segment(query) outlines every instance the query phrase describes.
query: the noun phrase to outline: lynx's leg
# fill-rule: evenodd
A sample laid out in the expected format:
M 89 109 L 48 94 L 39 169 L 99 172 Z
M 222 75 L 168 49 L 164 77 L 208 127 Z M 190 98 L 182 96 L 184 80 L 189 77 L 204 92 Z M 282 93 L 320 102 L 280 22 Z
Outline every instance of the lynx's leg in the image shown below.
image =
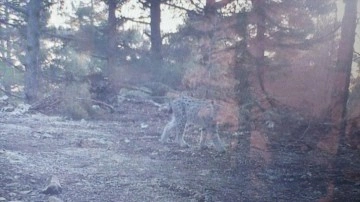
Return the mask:
M 226 151 L 225 146 L 221 139 L 220 138 L 218 133 L 212 135 L 213 137 L 212 136 L 214 146 L 217 151 L 220 152 L 224 152 Z
M 214 146 L 217 151 L 219 152 L 223 152 L 225 151 L 225 147 L 223 142 L 221 140 L 218 133 L 218 126 L 216 125 L 212 125 L 214 126 L 210 126 L 210 129 L 205 129 L 205 133 L 204 135 L 202 130 L 201 132 L 200 147 L 201 148 L 205 148 L 207 147 L 206 142 L 210 141 Z
M 167 124 L 164 128 L 163 132 L 160 139 L 160 142 L 167 142 L 171 133 L 170 134 L 171 130 L 173 130 L 175 128 L 176 124 L 175 125 L 176 121 L 175 117 L 173 114 L 171 121 L 168 123 Z
M 188 147 L 189 145 L 185 142 L 184 137 L 185 132 L 187 127 L 186 121 L 182 121 L 178 123 L 177 128 L 177 132 L 175 142 L 176 142 L 182 147 Z
M 214 127 L 213 125 L 213 129 L 215 129 L 211 131 L 214 133 L 211 133 L 212 142 L 213 142 L 215 149 L 219 152 L 225 152 L 225 146 L 221 139 L 220 139 L 218 131 L 218 126 L 216 123 Z
M 204 130 L 206 129 L 202 128 L 201 129 L 200 143 L 199 144 L 200 148 L 206 148 L 206 140 L 208 137 L 207 138 L 208 134 L 206 130 L 205 135 L 204 134 Z

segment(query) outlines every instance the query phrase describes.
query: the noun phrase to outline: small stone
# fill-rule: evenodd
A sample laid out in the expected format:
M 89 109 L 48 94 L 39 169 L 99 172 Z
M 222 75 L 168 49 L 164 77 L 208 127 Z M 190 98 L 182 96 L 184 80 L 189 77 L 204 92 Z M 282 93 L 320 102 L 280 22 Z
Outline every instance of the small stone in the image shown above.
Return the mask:
M 5 106 L 7 107 L 3 107 L 3 111 L 8 112 L 12 112 L 16 109 L 12 106 Z
M 52 176 L 49 184 L 43 191 L 40 192 L 42 193 L 52 195 L 60 194 L 62 192 L 62 188 L 60 184 L 59 180 L 57 176 Z
M 27 194 L 31 193 L 33 191 L 29 190 L 23 190 L 25 191 L 20 191 L 19 193 L 24 195 Z
M 125 138 L 124 141 L 126 143 L 130 143 L 130 140 L 127 138 Z
M 49 139 L 54 138 L 53 135 L 52 135 L 48 133 L 44 133 L 42 136 L 42 139 Z
M 0 97 L 0 101 L 8 101 L 9 99 L 10 98 L 6 95 L 4 95 Z
M 7 201 L 7 199 L 3 197 L 0 197 L 0 201 Z
M 201 170 L 199 171 L 199 175 L 204 176 L 206 176 L 210 174 L 212 172 L 210 170 L 206 169 L 205 170 Z
M 50 196 L 48 200 L 48 202 L 62 202 L 64 201 L 54 196 Z
M 143 129 L 148 128 L 149 125 L 144 123 L 141 123 L 141 128 Z

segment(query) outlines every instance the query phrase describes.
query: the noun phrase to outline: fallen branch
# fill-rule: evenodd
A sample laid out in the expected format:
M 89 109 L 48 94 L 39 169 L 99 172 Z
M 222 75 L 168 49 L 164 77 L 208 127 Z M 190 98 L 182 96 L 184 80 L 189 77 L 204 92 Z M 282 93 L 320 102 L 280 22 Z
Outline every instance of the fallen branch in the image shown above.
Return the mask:
M 77 97 L 76 99 L 79 100 L 84 100 L 94 102 L 94 103 L 102 105 L 110 109 L 111 113 L 115 112 L 115 110 L 113 106 L 104 102 L 97 100 L 91 99 L 81 98 Z

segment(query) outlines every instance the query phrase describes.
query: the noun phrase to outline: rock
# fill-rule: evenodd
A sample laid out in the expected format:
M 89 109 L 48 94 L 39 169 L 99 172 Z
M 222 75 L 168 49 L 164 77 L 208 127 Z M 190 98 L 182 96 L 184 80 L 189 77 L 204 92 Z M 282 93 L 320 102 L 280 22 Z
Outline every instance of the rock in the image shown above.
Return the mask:
M 62 202 L 64 201 L 54 196 L 50 196 L 48 200 L 48 202 Z
M 125 138 L 124 141 L 126 143 L 130 143 L 130 140 L 127 138 Z
M 13 112 L 15 109 L 15 107 L 11 105 L 8 105 L 4 107 L 3 106 L 2 111 L 7 112 Z
M 32 190 L 23 190 L 25 191 L 20 191 L 19 193 L 24 195 L 28 194 L 32 192 Z
M 142 129 L 148 128 L 149 125 L 144 123 L 141 123 L 140 128 L 141 126 L 141 130 Z
M 9 99 L 10 98 L 6 95 L 4 95 L 0 97 L 0 102 L 7 102 Z
M 40 192 L 44 194 L 55 195 L 60 194 L 62 192 L 62 188 L 60 184 L 59 180 L 57 176 L 52 176 L 50 182 L 46 188 L 42 191 Z

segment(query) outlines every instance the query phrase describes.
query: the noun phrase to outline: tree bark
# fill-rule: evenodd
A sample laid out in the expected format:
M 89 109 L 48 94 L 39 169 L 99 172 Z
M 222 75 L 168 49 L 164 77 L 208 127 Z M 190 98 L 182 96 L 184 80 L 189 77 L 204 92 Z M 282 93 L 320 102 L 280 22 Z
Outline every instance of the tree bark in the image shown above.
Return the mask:
M 255 63 L 257 74 L 259 84 L 262 92 L 265 92 L 264 83 L 264 61 L 265 49 L 264 45 L 265 23 L 265 16 L 263 8 L 264 6 L 264 1 L 260 0 L 254 0 L 252 1 L 253 5 L 253 9 L 254 9 L 253 13 L 256 23 L 256 35 L 254 45 L 254 55 Z
M 343 183 L 341 179 L 343 168 L 346 167 L 345 163 L 342 159 L 345 151 L 345 133 L 346 123 L 345 119 L 347 111 L 347 103 L 349 95 L 349 88 L 350 80 L 355 37 L 357 10 L 357 0 L 345 0 L 345 6 L 344 15 L 342 20 L 340 41 L 338 51 L 336 68 L 335 69 L 334 83 L 332 91 L 332 98 L 330 106 L 331 111 L 330 118 L 333 126 L 329 134 L 318 143 L 318 147 L 324 151 L 335 156 L 335 165 L 331 163 L 328 165 L 331 172 L 336 168 L 337 177 L 329 182 L 326 196 L 318 201 L 332 201 L 334 197 L 335 187 Z M 335 186 L 333 185 L 335 180 Z
M 256 34 L 254 38 L 249 37 L 249 44 L 248 48 L 250 53 L 251 53 L 254 69 L 251 73 L 251 82 L 254 86 L 254 96 L 258 101 L 262 110 L 269 108 L 274 106 L 274 103 L 268 95 L 265 84 L 265 76 L 266 64 L 265 60 L 266 28 L 266 20 L 265 9 L 267 5 L 266 1 L 260 0 L 252 0 L 253 9 L 249 15 L 249 23 L 255 25 L 256 29 Z
M 6 32 L 5 41 L 4 47 L 6 47 L 5 50 L 4 55 L 3 55 L 6 61 L 11 61 L 12 44 L 11 39 L 11 34 Z M 7 83 L 4 83 L 4 87 L 7 95 L 9 96 L 11 93 L 11 84 L 9 82 L 5 82 Z M 5 7 L 5 19 L 8 23 L 10 17 L 9 8 L 7 7 Z M 6 25 L 4 25 L 5 27 L 5 29 L 11 29 L 10 26 Z M 8 0 L 5 2 L 8 3 Z M 13 71 L 15 71 L 14 68 Z
M 273 154 L 270 150 L 270 141 L 266 134 L 267 133 L 263 128 L 259 122 L 255 121 L 263 112 L 265 110 L 271 108 L 271 103 L 268 99 L 264 84 L 265 64 L 265 34 L 266 30 L 265 23 L 266 19 L 265 18 L 264 8 L 266 7 L 266 1 L 260 0 L 252 0 L 252 10 L 248 16 L 248 24 L 254 25 L 256 29 L 256 36 L 251 36 L 248 31 L 247 42 L 247 47 L 251 60 L 251 68 L 248 75 L 249 88 L 249 93 L 252 99 L 252 104 L 248 107 L 249 111 L 248 117 L 251 122 L 248 127 L 250 132 L 249 137 L 249 157 L 252 161 L 261 163 L 258 166 L 254 167 L 250 170 L 248 175 L 249 181 L 249 187 L 254 187 L 254 192 L 250 197 L 254 197 L 253 200 L 258 200 L 253 196 L 263 194 L 258 192 L 256 188 L 258 183 L 263 185 L 262 189 L 263 193 L 267 193 L 270 187 L 261 179 L 256 175 L 263 169 L 273 161 Z
M 342 145 L 345 133 L 346 122 L 345 122 L 347 102 L 349 94 L 349 89 L 353 52 L 353 48 L 355 40 L 355 35 L 357 12 L 357 0 L 345 0 L 345 9 L 341 27 L 341 34 L 337 57 L 337 62 L 333 79 L 334 84 L 332 91 L 332 99 L 330 105 L 331 112 L 330 114 L 330 118 L 334 127 L 331 132 L 328 136 L 326 140 L 321 141 L 318 146 L 332 154 L 337 154 L 340 143 Z
M 5 51 L 3 55 L 5 59 L 6 58 L 7 61 L 10 61 L 11 57 L 11 35 L 10 33 L 6 33 L 4 45 L 5 48 L 6 46 Z M 5 15 L 5 19 L 7 23 L 9 20 L 10 15 L 9 10 L 10 9 L 6 6 L 5 5 L 4 11 Z M 4 26 L 5 29 L 11 29 L 6 23 Z M 6 3 L 8 3 L 8 0 L 6 0 L 5 4 Z
M 40 26 L 40 19 L 41 1 L 37 0 L 30 0 L 27 6 L 28 11 L 27 22 L 27 26 L 26 57 L 26 61 L 25 68 L 26 66 L 25 75 L 25 97 L 27 102 L 30 103 L 34 102 L 38 97 L 40 85 L 39 84 L 39 77 L 40 67 L 39 54 L 40 50 L 39 46 Z
M 161 2 L 160 0 L 151 0 L 150 11 L 150 16 L 151 20 L 150 24 L 151 32 L 151 51 L 152 57 L 155 61 L 160 63 L 162 60 L 162 55 L 161 51 L 162 47 L 162 42 L 160 25 L 161 21 L 161 12 L 160 8 Z
M 117 42 L 116 37 L 117 21 L 115 13 L 117 5 L 117 1 L 115 0 L 108 0 L 108 31 L 108 39 L 107 44 L 108 42 L 107 63 L 107 70 L 109 73 L 113 72 L 113 69 L 116 65 L 116 54 Z
M 358 0 L 345 0 L 345 7 L 344 16 L 342 20 L 341 31 L 340 45 L 339 45 L 337 65 L 336 64 L 336 69 L 342 72 L 344 79 L 340 79 L 344 81 L 343 87 L 340 86 L 340 96 L 339 98 L 340 102 L 338 107 L 337 107 L 340 112 L 338 112 L 341 116 L 341 128 L 340 126 L 342 137 L 345 133 L 346 124 L 345 120 L 347 112 L 347 103 L 349 96 L 349 91 L 352 63 L 354 47 L 356 31 L 357 8 L 357 4 Z M 334 109 L 335 115 L 337 109 Z

